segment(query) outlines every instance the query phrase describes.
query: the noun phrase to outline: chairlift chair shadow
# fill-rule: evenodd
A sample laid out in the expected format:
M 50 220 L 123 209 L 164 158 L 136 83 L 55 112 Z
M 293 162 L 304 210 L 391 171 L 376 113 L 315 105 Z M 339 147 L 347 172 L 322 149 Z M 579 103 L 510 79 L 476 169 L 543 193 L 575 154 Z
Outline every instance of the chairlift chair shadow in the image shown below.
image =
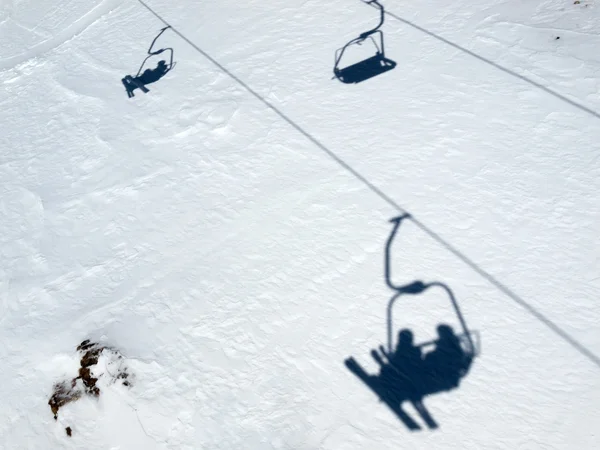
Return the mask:
M 134 77 L 128 75 L 122 79 L 122 82 L 125 87 L 130 98 L 134 96 L 133 91 L 138 88 L 145 93 L 150 92 L 146 85 L 157 81 L 163 77 L 174 68 L 175 64 L 173 60 L 174 56 L 174 52 L 172 48 L 164 48 L 154 51 L 153 52 L 153 47 L 157 40 L 170 26 L 168 26 L 161 29 L 158 35 L 153 40 L 148 51 L 148 54 L 140 66 L 138 71 Z M 147 62 L 152 58 L 163 53 L 164 52 L 170 52 L 169 63 L 164 60 L 159 61 L 156 68 L 152 69 L 146 69 L 142 72 Z
M 463 315 L 457 302 L 453 292 L 449 286 L 444 283 L 438 281 L 427 283 L 418 280 L 402 286 L 398 286 L 393 283 L 391 277 L 391 249 L 392 243 L 399 229 L 401 222 L 405 219 L 411 216 L 405 215 L 390 220 L 394 225 L 386 243 L 385 258 L 385 275 L 386 283 L 395 293 L 391 298 L 387 307 L 387 337 L 388 351 L 392 353 L 393 349 L 392 335 L 394 327 L 392 314 L 394 305 L 399 298 L 404 295 L 418 295 L 423 293 L 428 289 L 437 287 L 442 289 L 452 305 L 455 314 L 461 326 L 462 332 L 457 336 L 461 345 L 463 351 L 461 365 L 464 369 L 461 373 L 461 379 L 467 374 L 473 360 L 480 353 L 480 345 L 477 333 L 472 332 L 468 329 Z M 431 341 L 418 344 L 416 346 L 423 348 L 435 345 L 437 341 Z
M 416 281 L 398 288 L 397 293 L 390 299 L 387 309 L 387 331 L 388 347 L 387 351 L 381 349 L 382 353 L 390 355 L 393 351 L 393 338 L 392 340 L 394 326 L 392 313 L 394 305 L 399 298 L 404 295 L 418 295 L 423 293 L 430 288 L 437 287 L 442 288 L 451 303 L 455 313 L 461 326 L 461 333 L 456 335 L 462 349 L 461 360 L 456 362 L 461 368 L 458 381 L 466 376 L 475 357 L 479 356 L 480 350 L 480 343 L 478 333 L 468 329 L 453 292 L 445 283 L 438 282 L 424 283 L 421 281 Z M 449 390 L 458 386 L 451 383 L 441 383 L 435 384 L 436 389 L 430 390 L 426 393 L 428 395 L 442 391 Z M 437 346 L 439 339 L 415 344 L 415 346 L 424 349 Z
M 394 225 L 386 244 L 385 257 L 385 283 L 395 292 L 389 301 L 387 307 L 387 349 L 380 345 L 379 351 L 373 349 L 371 355 L 381 368 L 379 375 L 370 374 L 352 357 L 345 359 L 345 366 L 372 390 L 410 430 L 420 430 L 420 426 L 402 407 L 403 402 L 408 401 L 412 404 L 431 430 L 438 426 L 423 404 L 424 397 L 437 393 L 452 390 L 458 387 L 461 379 L 467 375 L 474 359 L 480 353 L 479 334 L 469 330 L 452 291 L 446 284 L 439 282 L 424 283 L 418 280 L 402 286 L 394 285 L 391 279 L 391 266 L 390 259 L 391 245 L 402 220 L 410 216 L 405 215 L 391 220 Z M 444 324 L 438 325 L 438 339 L 414 344 L 410 330 L 404 329 L 402 333 L 408 332 L 411 336 L 409 347 L 401 347 L 401 338 L 398 347 L 394 352 L 392 337 L 394 326 L 392 317 L 393 305 L 403 296 L 414 296 L 436 287 L 441 288 L 451 303 L 462 329 L 461 333 L 456 335 L 450 326 Z M 417 350 L 415 359 L 407 366 L 397 361 L 400 350 L 406 352 L 407 348 Z M 422 351 L 433 346 L 433 351 L 426 352 Z
M 149 59 L 162 53 L 166 51 L 170 52 L 170 60 L 168 66 L 166 66 L 166 70 L 165 74 L 172 69 L 176 65 L 173 61 L 174 56 L 174 52 L 172 48 L 168 47 L 169 48 L 165 48 L 155 51 L 151 51 L 157 39 L 170 27 L 168 26 L 162 29 L 152 42 L 150 48 L 149 48 L 147 57 L 143 61 L 135 77 L 135 78 L 139 78 L 146 63 Z
M 369 79 L 391 70 L 396 67 L 396 63 L 385 56 L 384 33 L 379 29 L 383 24 L 385 16 L 385 12 L 383 6 L 376 0 L 372 0 L 364 3 L 376 5 L 380 10 L 380 23 L 373 29 L 363 33 L 358 37 L 350 41 L 335 52 L 334 73 L 334 77 L 340 81 L 347 84 L 355 84 Z M 357 45 L 361 45 L 367 40 L 371 43 L 375 51 L 375 55 L 355 63 L 345 66 L 343 65 L 344 55 L 348 49 Z

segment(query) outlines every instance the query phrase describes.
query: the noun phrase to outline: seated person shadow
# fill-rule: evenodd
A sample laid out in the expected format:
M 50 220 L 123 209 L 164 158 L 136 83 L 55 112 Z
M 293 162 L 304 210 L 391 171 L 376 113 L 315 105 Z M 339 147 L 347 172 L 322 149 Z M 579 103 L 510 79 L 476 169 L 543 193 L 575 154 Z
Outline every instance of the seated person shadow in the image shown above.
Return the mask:
M 423 355 L 422 345 L 416 347 L 412 331 L 404 329 L 399 332 L 397 345 L 393 353 L 389 353 L 382 347 L 378 350 L 372 350 L 371 355 L 380 366 L 379 375 L 370 375 L 363 373 L 369 380 L 365 380 L 381 399 L 385 403 L 395 412 L 397 416 L 408 428 L 414 430 L 421 428 L 404 410 L 402 404 L 407 401 L 411 403 L 426 424 L 431 429 L 438 428 L 437 424 L 423 404 L 424 397 L 435 393 L 452 390 L 458 387 L 460 379 L 466 374 L 470 365 L 471 359 L 464 351 L 457 336 L 449 325 L 442 324 L 437 327 L 438 336 L 433 350 Z M 348 359 L 345 364 L 355 372 L 356 367 L 351 367 L 353 359 Z
M 153 41 L 148 51 L 148 55 L 144 60 L 135 77 L 128 75 L 121 80 L 126 89 L 129 98 L 134 97 L 134 91 L 137 87 L 145 93 L 150 92 L 146 85 L 154 83 L 162 78 L 173 68 L 175 64 L 173 61 L 173 48 L 165 48 L 155 51 L 152 50 L 153 46 L 160 35 L 169 27 L 164 27 Z M 170 62 L 167 64 L 166 60 L 160 60 L 155 69 L 147 69 L 141 72 L 149 58 L 160 54 L 166 51 L 170 51 Z
M 394 227 L 386 244 L 385 277 L 387 285 L 396 292 L 388 304 L 388 339 L 387 350 L 382 346 L 371 351 L 371 355 L 379 366 L 379 373 L 369 374 L 354 357 L 345 359 L 345 366 L 374 392 L 381 401 L 411 430 L 418 430 L 422 427 L 402 408 L 406 402 L 412 404 L 419 416 L 431 430 L 439 427 L 423 403 L 425 397 L 432 394 L 454 390 L 459 387 L 460 382 L 467 374 L 478 351 L 478 347 L 467 327 L 457 302 L 450 288 L 442 282 L 424 283 L 418 280 L 403 286 L 396 285 L 392 282 L 390 256 L 392 243 L 402 221 L 409 216 L 405 215 L 392 220 Z M 463 330 L 458 336 L 450 325 L 444 324 L 437 325 L 437 337 L 432 341 L 415 344 L 413 332 L 405 328 L 399 332 L 397 343 L 394 347 L 392 340 L 392 305 L 402 295 L 418 295 L 432 287 L 441 287 L 447 294 Z
M 171 69 L 167 65 L 165 60 L 160 60 L 157 65 L 156 69 L 147 69 L 140 75 L 136 77 L 137 81 L 145 85 L 156 82 L 165 75 Z

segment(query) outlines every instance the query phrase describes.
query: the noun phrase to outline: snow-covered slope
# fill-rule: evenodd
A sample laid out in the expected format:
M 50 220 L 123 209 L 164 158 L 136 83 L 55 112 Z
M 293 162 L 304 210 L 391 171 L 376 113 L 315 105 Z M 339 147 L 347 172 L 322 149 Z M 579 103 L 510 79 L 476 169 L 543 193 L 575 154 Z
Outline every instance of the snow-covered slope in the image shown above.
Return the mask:
M 403 448 L 592 449 L 600 446 L 596 425 L 600 418 L 600 274 L 600 157 L 600 15 L 597 2 L 489 0 L 408 3 L 386 0 L 386 54 L 398 64 L 392 71 L 353 86 L 331 79 L 334 51 L 377 23 L 377 11 L 359 1 L 219 2 L 149 1 L 152 10 L 175 28 L 162 34 L 157 46 L 173 48 L 177 66 L 163 78 L 128 100 L 120 78 L 136 72 L 163 21 L 137 1 L 13 0 L 0 5 L 0 314 L 0 448 L 152 449 L 246 448 L 333 449 Z M 393 282 L 440 281 L 451 287 L 469 328 L 478 332 L 482 350 L 458 389 L 426 397 L 425 404 L 440 428 L 411 433 L 343 363 L 351 355 L 372 374 L 379 368 L 368 352 L 387 343 L 386 308 L 394 292 L 384 284 L 384 251 L 393 218 L 406 210 L 416 219 L 403 221 L 391 248 Z M 54 420 L 48 403 L 54 383 L 77 376 L 79 356 L 74 348 L 86 338 L 120 349 L 136 381 L 129 387 L 102 382 L 102 395 L 67 404 Z M 438 323 L 460 324 L 443 290 L 428 290 L 423 295 L 401 297 L 394 305 L 394 331 L 409 327 L 418 343 L 434 338 Z

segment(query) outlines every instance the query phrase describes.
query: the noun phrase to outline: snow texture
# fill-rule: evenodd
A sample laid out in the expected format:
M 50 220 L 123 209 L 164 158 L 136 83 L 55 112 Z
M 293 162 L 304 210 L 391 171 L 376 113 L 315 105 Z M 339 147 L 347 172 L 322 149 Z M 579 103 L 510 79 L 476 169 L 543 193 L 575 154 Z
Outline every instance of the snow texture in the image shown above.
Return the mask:
M 600 395 L 600 242 L 600 7 L 595 0 L 480 0 L 386 1 L 385 52 L 398 66 L 356 85 L 332 79 L 335 50 L 377 24 L 377 10 L 361 1 L 266 1 L 102 0 L 4 0 L 0 5 L 0 345 L 0 447 L 4 449 L 397 449 L 599 449 Z M 451 288 L 469 329 L 479 334 L 481 351 L 457 389 L 424 397 L 424 404 L 440 428 L 412 433 L 343 363 L 351 356 L 373 375 L 379 370 L 369 351 L 387 343 L 387 305 L 394 292 L 385 284 L 385 249 L 393 217 L 409 211 L 389 249 L 393 283 L 440 282 Z M 121 350 L 136 381 L 130 388 L 116 385 L 62 407 L 56 422 L 48 405 L 53 385 L 78 373 L 77 345 L 85 338 Z M 410 328 L 417 343 L 433 339 L 441 322 L 460 330 L 459 320 L 444 290 L 400 297 L 393 306 L 393 333 Z M 136 73 L 159 29 L 172 25 L 157 41 L 158 48 L 174 48 L 175 68 L 129 99 L 120 80 Z M 355 58 L 373 56 L 367 43 L 353 49 Z M 149 58 L 151 69 L 164 55 Z M 421 422 L 411 405 L 404 410 Z

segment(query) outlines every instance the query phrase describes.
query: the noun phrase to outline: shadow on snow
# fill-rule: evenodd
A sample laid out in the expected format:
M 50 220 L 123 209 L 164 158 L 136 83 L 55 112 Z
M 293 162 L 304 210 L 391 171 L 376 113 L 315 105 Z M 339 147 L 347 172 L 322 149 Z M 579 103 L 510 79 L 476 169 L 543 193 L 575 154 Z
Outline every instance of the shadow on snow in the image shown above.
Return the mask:
M 130 98 L 134 97 L 134 90 L 138 88 L 145 93 L 149 92 L 149 89 L 145 86 L 159 80 L 167 74 L 173 68 L 175 64 L 173 61 L 174 52 L 172 48 L 164 48 L 154 51 L 153 52 L 153 47 L 157 40 L 169 27 L 167 26 L 160 31 L 158 35 L 154 38 L 148 51 L 148 55 L 144 60 L 135 76 L 128 75 L 123 78 L 122 82 L 127 92 L 128 97 Z M 155 69 L 147 69 L 142 72 L 142 70 L 149 59 L 166 51 L 170 53 L 170 60 L 168 64 L 165 60 L 160 60 Z
M 364 32 L 335 52 L 334 77 L 340 81 L 347 84 L 355 84 L 369 79 L 391 70 L 396 67 L 396 63 L 385 56 L 384 39 L 383 32 L 378 29 L 384 24 L 385 12 L 383 7 L 377 0 L 365 1 L 365 3 L 374 5 L 380 9 L 380 22 L 374 29 Z M 347 50 L 354 48 L 358 45 L 361 45 L 368 40 L 375 50 L 375 55 L 349 65 L 344 65 L 343 62 Z
M 394 226 L 386 244 L 385 277 L 387 285 L 395 291 L 388 304 L 387 311 L 387 330 L 388 348 L 380 347 L 371 351 L 371 356 L 378 364 L 380 369 L 378 374 L 368 374 L 352 356 L 345 360 L 345 366 L 367 385 L 395 414 L 409 430 L 418 430 L 422 428 L 402 407 L 405 402 L 411 403 L 429 429 L 436 429 L 438 425 L 423 403 L 426 396 L 459 388 L 461 379 L 466 376 L 474 359 L 478 354 L 479 342 L 476 346 L 473 337 L 479 336 L 469 331 L 452 291 L 448 286 L 440 282 L 424 283 L 418 280 L 403 286 L 392 285 L 390 270 L 390 255 L 391 245 L 401 223 L 409 215 L 405 215 L 391 220 Z M 448 297 L 461 325 L 461 333 L 457 335 L 450 325 L 440 323 L 437 328 L 437 338 L 433 341 L 415 344 L 412 330 L 405 329 L 399 330 L 397 345 L 393 347 L 392 337 L 393 331 L 392 309 L 397 299 L 404 295 L 418 295 L 433 287 L 441 288 Z

